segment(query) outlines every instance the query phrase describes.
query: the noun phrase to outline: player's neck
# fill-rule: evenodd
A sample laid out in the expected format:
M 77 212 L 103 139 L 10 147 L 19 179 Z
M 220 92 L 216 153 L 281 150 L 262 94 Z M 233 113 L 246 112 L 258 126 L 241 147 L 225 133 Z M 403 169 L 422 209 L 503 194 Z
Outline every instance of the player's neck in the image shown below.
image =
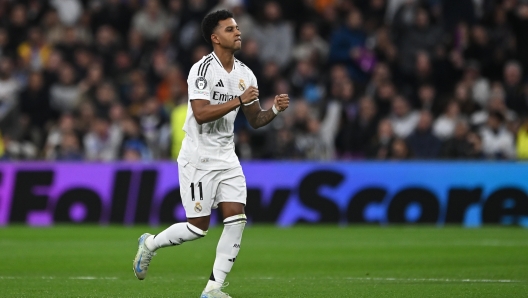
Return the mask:
M 225 70 L 229 73 L 232 71 L 234 62 L 234 55 L 232 52 L 219 49 L 214 49 L 214 54 L 219 58 L 220 62 Z

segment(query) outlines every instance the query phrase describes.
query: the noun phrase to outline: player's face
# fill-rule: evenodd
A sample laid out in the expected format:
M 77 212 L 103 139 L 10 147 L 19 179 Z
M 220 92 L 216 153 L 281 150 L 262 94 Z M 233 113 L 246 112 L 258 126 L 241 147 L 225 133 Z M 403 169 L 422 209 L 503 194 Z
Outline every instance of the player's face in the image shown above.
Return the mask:
M 214 33 L 216 36 L 219 43 L 223 48 L 231 49 L 235 51 L 241 49 L 241 32 L 237 24 L 233 18 L 230 18 L 220 21 Z

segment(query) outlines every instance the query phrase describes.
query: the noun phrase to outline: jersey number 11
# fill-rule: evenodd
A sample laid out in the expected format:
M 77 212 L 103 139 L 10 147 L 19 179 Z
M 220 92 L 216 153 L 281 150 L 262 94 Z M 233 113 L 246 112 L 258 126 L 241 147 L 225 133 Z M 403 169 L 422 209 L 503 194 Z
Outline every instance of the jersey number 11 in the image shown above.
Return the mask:
M 195 201 L 195 191 L 194 193 L 195 184 L 193 183 L 191 183 L 190 187 L 191 189 L 192 201 Z M 203 199 L 202 182 L 198 182 L 199 193 L 200 195 L 200 200 L 204 200 Z

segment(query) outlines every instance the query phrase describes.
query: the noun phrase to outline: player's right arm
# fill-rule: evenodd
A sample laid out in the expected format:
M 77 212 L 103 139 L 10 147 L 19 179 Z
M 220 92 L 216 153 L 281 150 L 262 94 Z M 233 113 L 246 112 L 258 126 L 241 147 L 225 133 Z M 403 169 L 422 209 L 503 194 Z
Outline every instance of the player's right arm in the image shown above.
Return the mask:
M 202 99 L 191 99 L 191 105 L 193 112 L 195 118 L 198 124 L 202 124 L 214 121 L 219 119 L 233 110 L 241 106 L 240 100 L 244 104 L 250 103 L 258 97 L 258 89 L 254 87 L 250 86 L 240 97 L 240 99 L 237 97 L 231 100 L 221 104 L 215 105 L 210 105 L 210 100 Z
M 193 113 L 195 119 L 199 125 L 217 120 L 237 108 L 241 105 L 240 100 L 238 97 L 224 103 L 216 105 L 211 105 L 210 101 L 211 101 L 213 89 L 213 76 L 212 71 L 210 71 L 208 63 L 213 59 L 211 58 L 207 58 L 196 64 L 190 70 L 187 82 L 188 84 L 188 97 L 191 102 L 191 106 Z M 253 87 L 249 87 L 240 98 L 245 105 L 258 97 L 258 89 Z

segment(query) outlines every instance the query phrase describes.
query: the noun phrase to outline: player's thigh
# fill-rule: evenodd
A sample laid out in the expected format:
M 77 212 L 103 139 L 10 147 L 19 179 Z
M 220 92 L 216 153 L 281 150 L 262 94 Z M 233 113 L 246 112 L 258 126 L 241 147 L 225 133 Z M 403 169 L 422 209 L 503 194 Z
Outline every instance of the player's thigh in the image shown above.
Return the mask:
M 187 219 L 188 218 L 208 217 L 211 213 L 211 209 L 215 200 L 215 195 L 218 187 L 218 183 L 215 177 L 217 171 L 208 171 L 196 169 L 192 165 L 188 164 L 184 166 L 179 165 L 180 192 L 183 206 L 186 212 Z
M 216 204 L 221 204 L 225 206 L 229 206 L 230 205 L 235 207 L 239 204 L 233 205 L 229 203 L 238 203 L 242 204 L 242 207 L 246 205 L 247 192 L 246 185 L 246 180 L 241 167 L 237 167 L 222 172 L 221 176 L 221 180 L 218 186 Z M 242 210 L 243 213 L 243 207 Z

